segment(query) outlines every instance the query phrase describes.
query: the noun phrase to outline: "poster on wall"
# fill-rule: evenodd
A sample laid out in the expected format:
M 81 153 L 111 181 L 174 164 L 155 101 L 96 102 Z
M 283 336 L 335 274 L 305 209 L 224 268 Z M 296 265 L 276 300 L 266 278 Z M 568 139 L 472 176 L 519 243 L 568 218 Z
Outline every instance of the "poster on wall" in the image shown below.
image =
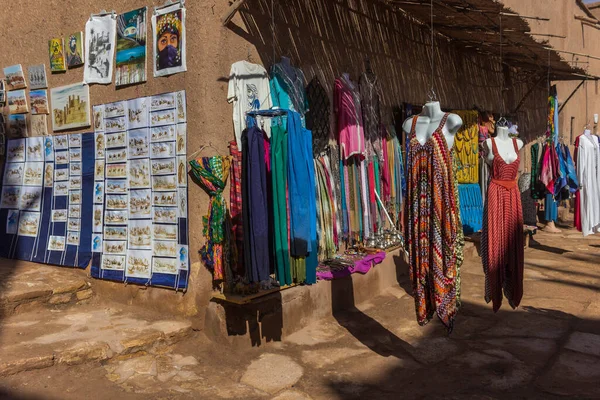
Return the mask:
M 21 114 L 29 112 L 27 100 L 25 90 L 14 90 L 16 91 L 11 91 L 7 93 L 7 97 L 9 109 L 9 114 Z
M 146 23 L 147 7 L 138 9 L 121 14 L 117 18 L 117 38 L 116 61 L 115 84 L 117 86 L 129 85 L 144 82 L 146 81 Z
M 51 89 L 51 103 L 52 109 L 51 113 L 53 130 L 58 131 L 76 128 L 87 127 L 91 125 L 90 118 L 89 86 L 83 83 L 78 83 L 70 85 Z
M 27 87 L 21 64 L 10 66 L 4 68 L 4 73 L 6 81 L 6 90 L 10 90 L 23 89 Z
M 66 65 L 64 53 L 64 40 L 61 38 L 57 38 L 49 40 L 49 54 L 50 68 L 51 72 L 62 72 L 66 71 Z
M 37 90 L 31 90 L 30 94 L 31 114 L 48 114 L 49 112 L 48 106 L 47 91 L 46 89 L 41 89 Z
M 154 43 L 154 56 L 153 63 L 154 77 L 159 77 L 187 71 L 186 70 L 186 45 L 185 22 L 186 9 L 180 4 L 174 4 L 155 11 L 152 17 L 152 23 Z
M 28 67 L 28 73 L 29 77 L 30 89 L 43 89 L 47 88 L 47 82 L 46 77 L 45 64 L 41 64 Z
M 86 42 L 85 51 L 84 82 L 88 84 L 94 83 L 103 84 L 108 84 L 112 82 L 113 61 L 115 50 L 116 20 L 116 16 L 111 15 L 97 16 L 92 15 L 86 24 L 85 31 L 85 38 Z
M 66 53 L 67 53 L 66 59 L 67 65 L 70 68 L 80 66 L 84 64 L 83 51 L 83 32 L 77 32 L 69 36 L 67 43 Z

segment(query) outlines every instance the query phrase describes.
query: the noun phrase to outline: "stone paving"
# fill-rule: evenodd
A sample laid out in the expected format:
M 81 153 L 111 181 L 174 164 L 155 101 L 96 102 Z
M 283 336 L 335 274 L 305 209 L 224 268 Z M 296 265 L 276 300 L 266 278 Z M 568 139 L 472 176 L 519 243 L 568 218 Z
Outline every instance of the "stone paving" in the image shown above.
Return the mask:
M 483 275 L 479 257 L 468 257 L 463 267 L 462 306 L 453 332 L 449 337 L 438 320 L 422 327 L 415 322 L 414 301 L 407 291 L 409 287 L 405 274 L 397 286 L 366 303 L 313 324 L 279 342 L 242 350 L 211 342 L 200 332 L 163 350 L 71 367 L 60 365 L 41 371 L 29 371 L 5 378 L 1 382 L 6 391 L 42 395 L 46 398 L 80 398 L 97 389 L 95 398 L 133 398 L 268 399 L 287 400 L 330 399 L 509 399 L 600 398 L 600 236 L 585 238 L 572 230 L 556 235 L 538 233 L 531 248 L 526 250 L 525 296 L 518 310 L 511 310 L 506 301 L 496 315 L 483 299 Z

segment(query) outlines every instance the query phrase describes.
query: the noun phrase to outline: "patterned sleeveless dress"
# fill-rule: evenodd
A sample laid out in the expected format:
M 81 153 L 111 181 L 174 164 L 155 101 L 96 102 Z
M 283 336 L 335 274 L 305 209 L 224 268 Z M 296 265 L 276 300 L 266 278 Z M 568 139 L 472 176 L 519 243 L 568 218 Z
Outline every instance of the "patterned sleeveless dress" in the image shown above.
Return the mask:
M 482 259 L 485 276 L 485 299 L 488 303 L 492 300 L 494 313 L 501 308 L 503 291 L 510 305 L 514 309 L 519 305 L 523 295 L 524 238 L 523 233 L 523 219 L 521 199 L 517 183 L 517 177 L 520 160 L 518 147 L 516 139 L 512 139 L 515 152 L 517 153 L 517 159 L 508 165 L 499 154 L 495 141 L 492 137 L 492 149 L 494 157 L 491 171 L 491 179 L 488 187 L 487 198 L 484 208 L 484 213 L 482 235 Z
M 416 308 L 417 320 L 420 325 L 427 324 L 435 313 L 451 333 L 458 308 L 459 265 L 462 260 L 461 236 L 459 232 L 461 225 L 456 193 L 456 186 L 453 168 L 453 158 L 442 131 L 447 119 L 447 113 L 442 119 L 439 126 L 425 144 L 421 145 L 416 137 L 415 128 L 418 116 L 413 119 L 407 155 L 407 200 L 405 204 L 405 235 L 407 248 L 409 255 L 409 272 Z

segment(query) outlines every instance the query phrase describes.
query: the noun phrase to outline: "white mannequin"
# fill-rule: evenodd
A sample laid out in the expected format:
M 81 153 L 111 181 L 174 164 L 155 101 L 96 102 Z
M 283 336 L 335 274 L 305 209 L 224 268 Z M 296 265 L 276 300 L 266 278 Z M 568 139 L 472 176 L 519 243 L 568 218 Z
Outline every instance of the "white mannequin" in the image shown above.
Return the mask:
M 345 81 L 350 87 L 350 88 L 354 90 L 355 86 L 353 82 L 351 81 L 350 74 L 346 72 L 345 71 L 342 75 L 342 77 Z
M 515 151 L 512 139 L 509 136 L 509 129 L 506 127 L 497 127 L 495 141 L 498 153 L 507 165 L 513 162 L 517 159 L 518 155 Z M 485 140 L 489 151 L 486 160 L 488 164 L 492 165 L 494 159 L 492 139 L 489 138 Z M 518 150 L 520 150 L 524 144 L 522 140 L 516 138 Z
M 438 127 L 445 114 L 442 110 L 438 101 L 432 101 L 425 104 L 420 115 L 408 118 L 403 124 L 403 130 L 410 135 L 414 117 L 418 117 L 415 129 L 416 137 L 419 143 L 423 145 L 427 142 Z M 464 123 L 459 115 L 450 113 L 442 130 L 444 136 L 448 145 L 449 150 L 453 147 L 455 135 Z

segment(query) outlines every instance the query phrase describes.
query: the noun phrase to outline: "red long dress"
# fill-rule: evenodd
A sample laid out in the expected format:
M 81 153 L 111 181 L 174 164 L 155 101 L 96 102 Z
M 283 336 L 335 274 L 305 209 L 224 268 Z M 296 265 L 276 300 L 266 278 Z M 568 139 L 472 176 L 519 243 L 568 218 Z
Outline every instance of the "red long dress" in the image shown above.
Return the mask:
M 485 275 L 485 299 L 488 303 L 492 300 L 494 313 L 501 307 L 503 291 L 511 307 L 515 308 L 519 305 L 523 295 L 523 276 L 524 254 L 523 220 L 521 200 L 517 182 L 518 171 L 520 160 L 518 147 L 516 139 L 512 139 L 517 159 L 508 165 L 498 153 L 495 139 L 492 137 L 493 164 L 491 170 L 491 179 L 488 187 L 487 198 L 484 209 L 484 225 L 482 233 L 482 258 Z

